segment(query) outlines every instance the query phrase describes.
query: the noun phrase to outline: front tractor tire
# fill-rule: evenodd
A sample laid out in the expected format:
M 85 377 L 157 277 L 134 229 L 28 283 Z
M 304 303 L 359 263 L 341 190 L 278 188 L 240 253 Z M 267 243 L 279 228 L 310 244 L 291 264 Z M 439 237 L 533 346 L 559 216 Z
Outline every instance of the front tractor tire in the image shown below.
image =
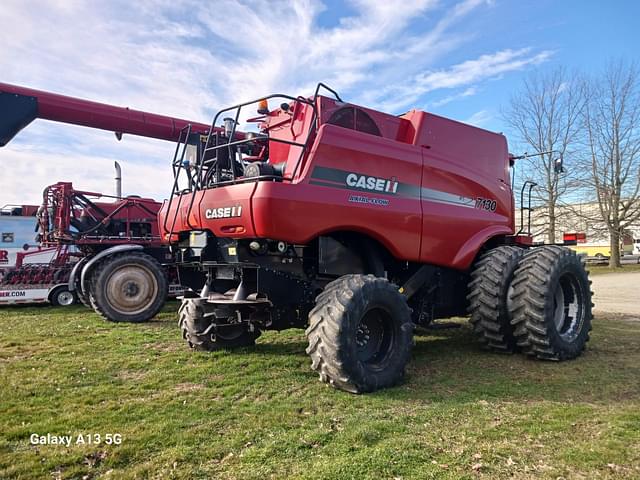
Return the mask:
M 250 331 L 247 324 L 223 325 L 213 327 L 211 319 L 215 319 L 214 311 L 215 307 L 202 298 L 184 298 L 179 311 L 179 325 L 183 337 L 192 349 L 207 351 L 227 350 L 254 345 L 261 332 L 257 329 Z
M 168 292 L 167 279 L 162 267 L 156 259 L 149 255 L 141 252 L 135 251 L 115 255 L 100 262 L 91 275 L 89 296 L 91 304 L 95 311 L 109 321 L 138 323 L 150 320 L 159 312 L 164 305 Z
M 514 273 L 520 260 L 525 255 L 525 250 L 521 248 L 512 246 L 500 246 L 484 253 L 479 257 L 472 270 L 467 299 L 469 303 L 468 310 L 474 333 L 480 344 L 486 349 L 498 352 L 511 353 L 515 352 L 518 348 L 516 339 L 514 335 L 509 308 L 509 292 Z
M 338 389 L 353 393 L 365 393 L 392 386 L 401 381 L 411 352 L 414 325 L 411 320 L 411 312 L 404 296 L 398 292 L 398 287 L 383 278 L 378 278 L 372 275 L 345 275 L 327 285 L 323 292 L 316 298 L 316 305 L 309 315 L 309 326 L 306 331 L 309 345 L 306 351 L 312 359 L 311 368 L 319 374 L 320 380 Z
M 558 246 L 545 246 L 535 248 L 522 259 L 514 275 L 512 286 L 512 320 L 518 345 L 524 353 L 545 360 L 565 360 L 578 357 L 583 351 L 589 338 L 592 319 L 592 294 L 587 272 L 581 260 L 574 251 Z

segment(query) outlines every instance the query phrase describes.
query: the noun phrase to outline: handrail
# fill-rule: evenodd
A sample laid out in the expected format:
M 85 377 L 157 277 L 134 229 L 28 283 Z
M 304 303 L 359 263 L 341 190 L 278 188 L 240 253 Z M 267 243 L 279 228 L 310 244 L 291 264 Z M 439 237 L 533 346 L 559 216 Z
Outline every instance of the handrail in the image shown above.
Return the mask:
M 182 134 L 180 136 L 172 164 L 174 176 L 174 183 L 171 196 L 167 205 L 167 212 L 164 223 L 164 231 L 173 234 L 183 195 L 191 194 L 186 216 L 186 222 L 188 227 L 195 230 L 197 226 L 191 224 L 191 214 L 195 200 L 196 192 L 200 190 L 263 180 L 282 181 L 292 182 L 298 174 L 300 166 L 305 154 L 308 150 L 311 140 L 320 128 L 319 120 L 318 99 L 321 89 L 325 89 L 333 95 L 339 102 L 344 102 L 336 91 L 320 81 L 316 87 L 312 98 L 296 97 L 278 93 L 241 103 L 219 110 L 215 115 L 207 134 L 206 140 L 198 157 L 195 166 L 196 171 L 193 177 L 189 176 L 189 188 L 180 192 L 178 183 L 181 169 L 186 168 L 182 161 L 188 140 L 187 135 L 180 162 L 176 159 L 179 149 Z M 282 139 L 265 137 L 266 142 L 274 141 L 300 148 L 300 153 L 294 167 L 289 176 L 262 175 L 248 178 L 236 176 L 236 156 L 238 152 L 237 146 L 253 141 L 242 132 L 238 132 L 237 128 L 242 108 L 273 98 L 279 98 L 307 105 L 311 108 L 313 113 L 304 143 Z M 224 144 L 219 142 L 222 129 L 216 125 L 223 114 L 234 112 L 231 129 L 227 134 L 227 140 Z M 231 179 L 222 180 L 222 168 L 218 153 L 223 147 L 227 149 Z M 180 196 L 170 231 L 167 228 L 168 216 L 172 206 L 173 199 L 176 195 Z M 215 152 L 212 158 L 204 160 L 208 152 Z M 212 170 L 214 176 L 212 185 L 210 183 Z
M 534 187 L 538 185 L 538 184 L 530 180 L 526 180 L 521 188 L 520 203 L 520 221 L 521 225 L 519 230 L 516 235 L 519 235 L 524 232 L 524 210 L 528 210 L 528 223 L 527 234 L 531 234 L 531 192 Z M 524 192 L 527 185 L 529 186 L 528 193 L 528 206 L 524 208 Z

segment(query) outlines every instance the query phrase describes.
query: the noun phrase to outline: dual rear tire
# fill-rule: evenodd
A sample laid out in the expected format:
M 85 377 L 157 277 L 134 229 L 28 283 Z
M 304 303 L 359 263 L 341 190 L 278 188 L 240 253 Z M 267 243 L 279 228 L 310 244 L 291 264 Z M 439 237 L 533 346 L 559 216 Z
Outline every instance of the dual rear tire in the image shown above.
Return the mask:
M 473 269 L 467 297 L 469 304 L 468 309 L 474 334 L 479 342 L 484 348 L 498 352 L 511 353 L 517 350 L 517 341 L 514 335 L 511 320 L 509 293 L 515 270 L 525 253 L 524 249 L 512 246 L 501 246 L 486 252 L 480 256 Z
M 544 360 L 560 361 L 578 357 L 586 347 L 591 329 L 592 315 L 592 294 L 587 272 L 582 262 L 574 251 L 558 246 L 545 246 L 534 249 L 522 259 L 518 266 L 512 283 L 511 304 L 512 323 L 518 347 L 526 354 Z
M 517 351 L 545 360 L 564 360 L 578 357 L 586 346 L 591 328 L 592 310 L 590 283 L 584 265 L 574 251 L 558 246 L 544 246 L 534 248 L 527 252 L 514 246 L 501 246 L 487 252 L 480 257 L 471 274 L 468 299 L 474 333 L 484 347 L 495 351 L 512 353 Z

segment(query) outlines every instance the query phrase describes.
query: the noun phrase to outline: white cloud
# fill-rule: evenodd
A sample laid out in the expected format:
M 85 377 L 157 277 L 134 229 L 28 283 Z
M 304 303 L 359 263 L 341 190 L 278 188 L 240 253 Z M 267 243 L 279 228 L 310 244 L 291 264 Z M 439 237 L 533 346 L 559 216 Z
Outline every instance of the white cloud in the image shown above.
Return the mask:
M 427 93 L 442 89 L 449 89 L 467 86 L 481 81 L 498 77 L 506 73 L 521 70 L 528 66 L 537 65 L 546 61 L 554 54 L 550 51 L 543 51 L 539 53 L 533 53 L 530 48 L 524 48 L 515 51 L 510 49 L 500 51 L 493 54 L 484 54 L 475 59 L 465 61 L 447 68 L 428 72 L 417 75 L 409 82 L 389 88 L 384 91 L 385 97 L 390 99 L 382 102 L 384 109 L 393 111 L 413 103 Z
M 336 88 L 348 100 L 393 112 L 412 106 L 423 94 L 440 89 L 464 89 L 455 99 L 472 95 L 479 81 L 544 62 L 551 53 L 526 48 L 485 54 L 444 68 L 434 68 L 439 63 L 445 65 L 446 55 L 473 39 L 473 33 L 455 27 L 481 8 L 491 8 L 492 1 L 467 0 L 445 7 L 436 0 L 351 0 L 349 16 L 344 16 L 333 26 L 319 25 L 318 18 L 328 7 L 319 0 L 301 0 L 246 3 L 229 0 L 204 3 L 193 0 L 156 0 L 96 2 L 27 0 L 5 0 L 0 11 L 0 68 L 2 81 L 208 123 L 216 108 L 276 91 L 297 94 L 309 94 L 319 80 Z M 43 186 L 61 180 L 73 180 L 78 188 L 111 191 L 112 162 L 115 158 L 123 163 L 126 191 L 163 198 L 169 193 L 172 144 L 128 137 L 119 145 L 111 134 L 73 127 L 36 122 L 21 133 L 15 142 L 0 150 L 0 163 L 3 167 L 1 203 L 38 202 Z
M 467 88 L 461 92 L 456 94 L 447 96 L 439 100 L 429 103 L 430 107 L 440 107 L 457 100 L 476 95 L 478 91 L 477 87 L 472 86 Z
M 75 189 L 102 193 L 108 195 L 114 195 L 114 162 L 117 158 L 98 155 L 68 154 L 56 152 L 46 152 L 44 155 L 30 149 L 19 149 L 9 146 L 7 152 L 3 153 L 4 170 L 11 169 L 9 192 L 3 192 L 1 204 L 27 203 L 26 204 L 40 203 L 43 187 L 59 181 L 72 181 Z M 170 168 L 160 168 L 123 161 L 123 191 L 125 195 L 134 194 L 162 200 L 162 196 L 158 194 L 158 186 L 169 186 L 172 179 Z M 166 187 L 159 191 L 166 191 Z
M 526 66 L 539 64 L 545 61 L 553 54 L 549 50 L 533 55 L 529 47 L 517 50 L 506 49 L 493 54 L 485 54 L 476 59 L 465 61 L 450 68 L 427 73 L 416 78 L 417 83 L 428 90 L 459 87 L 482 79 L 494 77 L 504 73 L 516 70 L 520 70 Z
M 476 112 L 463 122 L 479 127 L 483 127 L 494 118 L 493 114 L 487 110 L 481 110 Z

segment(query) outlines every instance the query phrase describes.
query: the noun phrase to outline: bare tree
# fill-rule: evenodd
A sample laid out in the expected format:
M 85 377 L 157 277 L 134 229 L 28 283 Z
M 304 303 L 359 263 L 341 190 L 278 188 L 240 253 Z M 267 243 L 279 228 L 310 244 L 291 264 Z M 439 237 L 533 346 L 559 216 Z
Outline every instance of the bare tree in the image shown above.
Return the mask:
M 512 97 L 507 108 L 502 114 L 506 122 L 514 131 L 517 139 L 522 143 L 529 153 L 542 154 L 528 159 L 524 172 L 525 179 L 537 183 L 536 197 L 548 214 L 548 221 L 543 228 L 550 243 L 556 243 L 556 224 L 561 211 L 557 207 L 560 197 L 567 192 L 569 177 L 558 174 L 555 167 L 555 161 L 559 156 L 569 161 L 580 132 L 580 122 L 585 103 L 584 84 L 575 74 L 569 75 L 562 67 L 543 75 L 535 74 L 526 79 L 521 90 Z
M 587 138 L 588 154 L 591 172 L 589 183 L 595 195 L 600 216 L 609 232 L 611 253 L 609 266 L 614 267 L 620 266 L 620 242 L 623 231 L 640 219 L 640 95 L 639 72 L 636 65 L 630 65 L 620 62 L 610 63 L 602 75 L 589 83 L 589 98 L 585 110 L 584 121 Z

